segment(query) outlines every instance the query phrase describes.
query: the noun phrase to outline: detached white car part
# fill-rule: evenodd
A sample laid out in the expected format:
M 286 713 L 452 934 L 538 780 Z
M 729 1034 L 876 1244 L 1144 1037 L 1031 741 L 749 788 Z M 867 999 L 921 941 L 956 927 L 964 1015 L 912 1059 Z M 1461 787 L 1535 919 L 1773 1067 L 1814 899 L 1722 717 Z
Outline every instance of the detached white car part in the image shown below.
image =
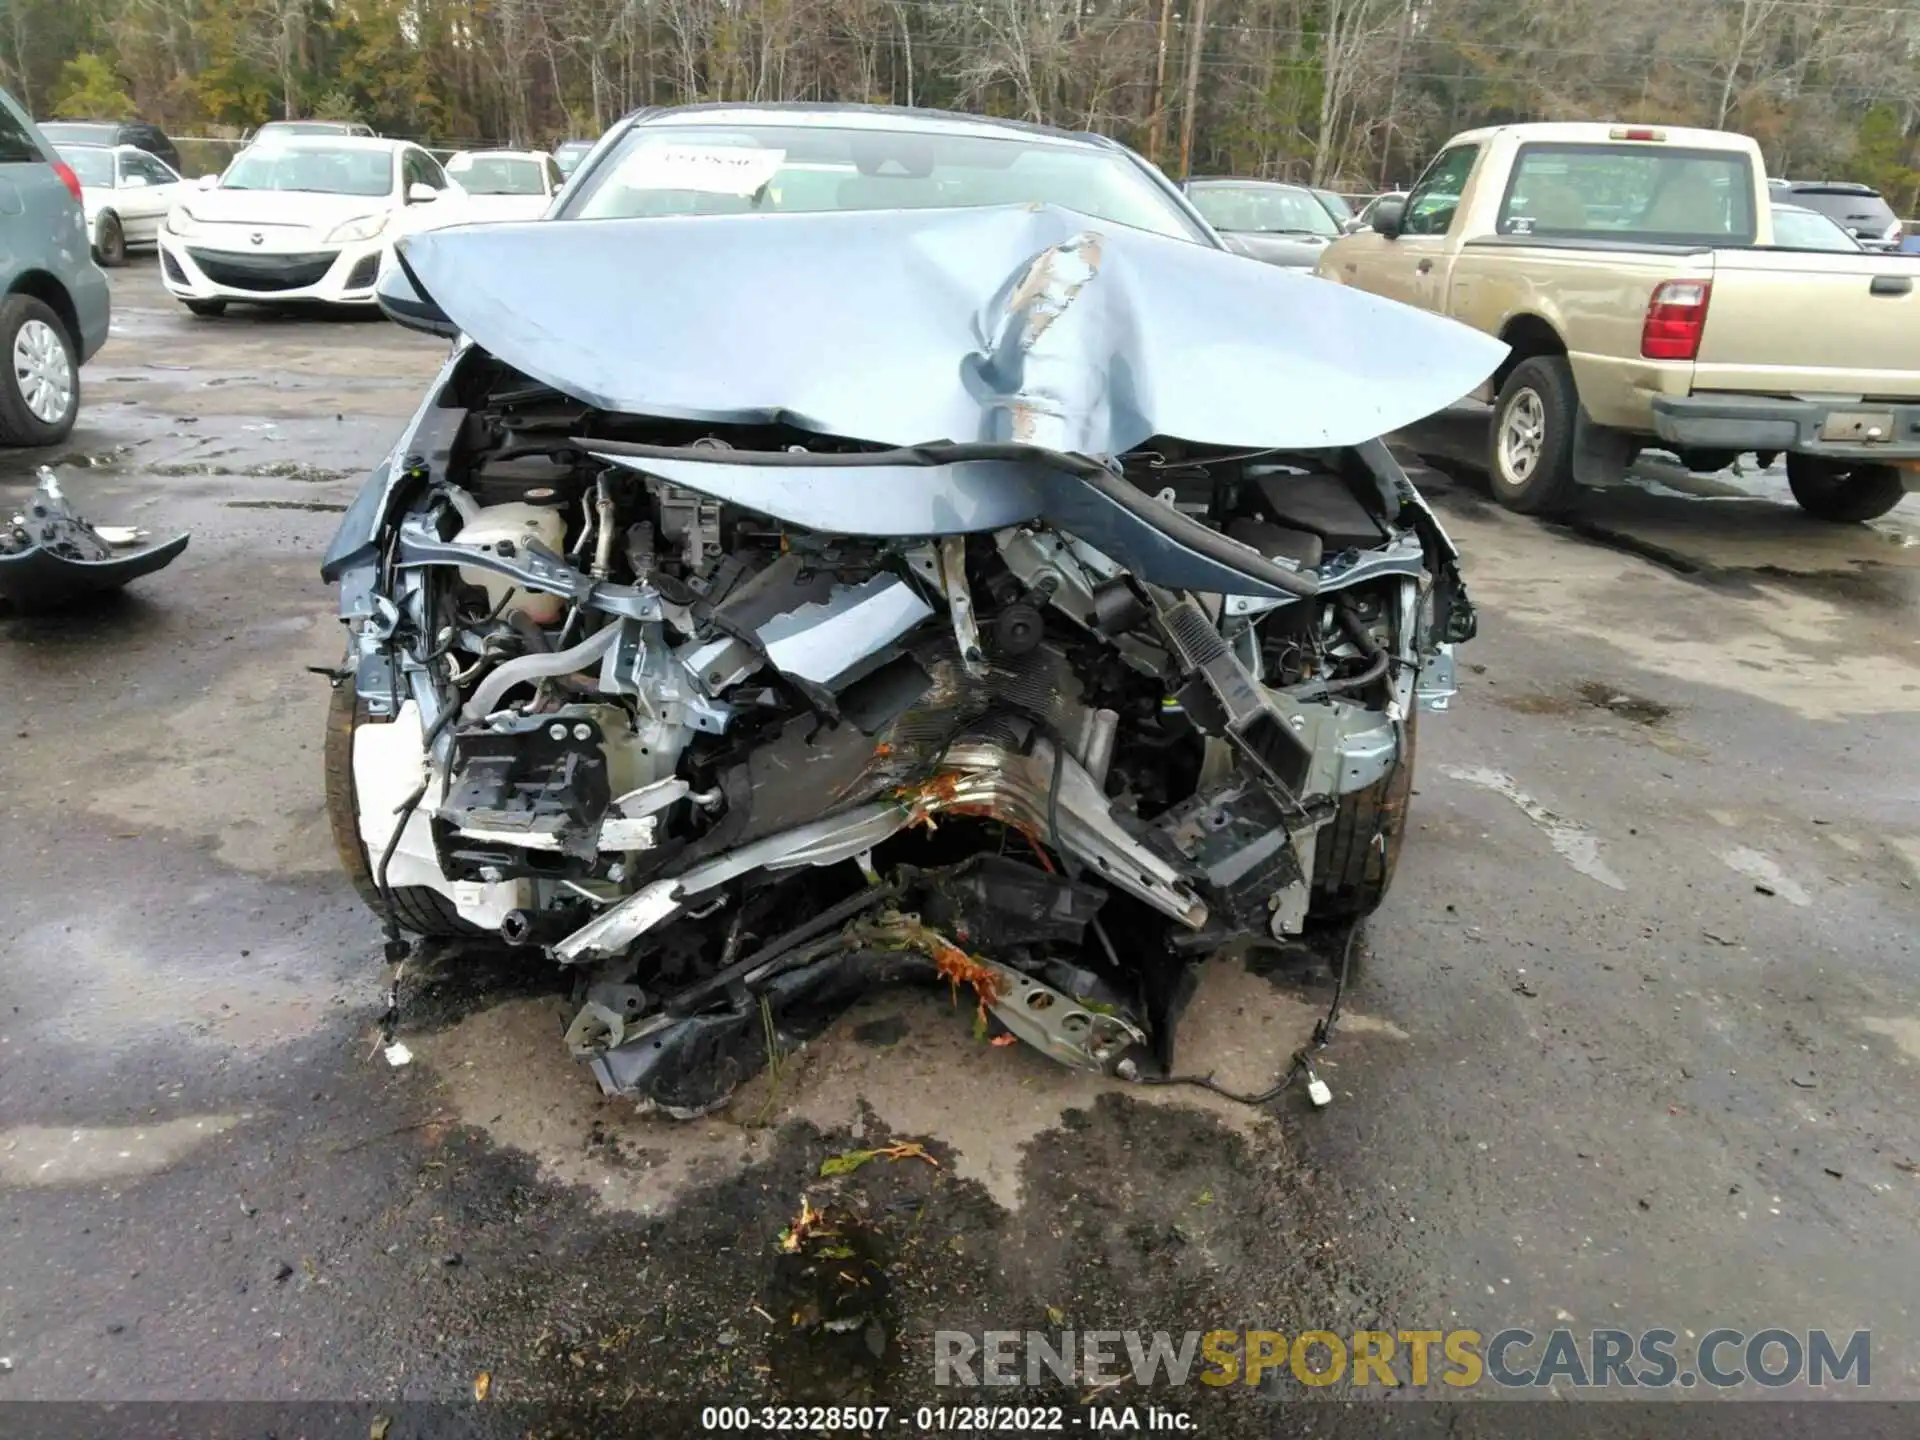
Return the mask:
M 163 285 L 197 315 L 218 315 L 231 302 L 313 301 L 347 305 L 373 305 L 383 260 L 396 237 L 460 221 L 465 196 L 429 153 L 411 142 L 334 135 L 274 137 L 243 149 L 220 178 L 203 180 L 171 210 L 159 234 Z
M 58 144 L 57 151 L 79 179 L 90 244 L 96 262 L 109 269 L 124 263 L 130 249 L 152 246 L 157 242 L 163 220 L 188 186 L 181 175 L 156 156 L 131 145 L 111 146 Z

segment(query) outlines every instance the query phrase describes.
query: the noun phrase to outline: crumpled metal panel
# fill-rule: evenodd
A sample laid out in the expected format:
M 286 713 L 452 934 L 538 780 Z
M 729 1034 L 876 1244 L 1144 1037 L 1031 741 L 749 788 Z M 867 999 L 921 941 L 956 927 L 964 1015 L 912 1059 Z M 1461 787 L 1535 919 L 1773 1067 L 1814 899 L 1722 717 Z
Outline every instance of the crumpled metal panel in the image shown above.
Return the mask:
M 1302 448 L 1357 444 L 1432 413 L 1474 390 L 1497 366 L 1507 347 L 1454 322 L 1327 282 L 1048 205 L 985 208 L 536 222 L 428 231 L 397 242 L 417 283 L 472 341 L 528 375 L 601 409 L 722 424 L 785 422 L 810 431 L 898 447 L 936 440 L 1018 442 L 1092 456 L 1120 454 L 1157 435 L 1228 446 Z M 382 288 L 403 299 L 415 289 L 397 268 Z

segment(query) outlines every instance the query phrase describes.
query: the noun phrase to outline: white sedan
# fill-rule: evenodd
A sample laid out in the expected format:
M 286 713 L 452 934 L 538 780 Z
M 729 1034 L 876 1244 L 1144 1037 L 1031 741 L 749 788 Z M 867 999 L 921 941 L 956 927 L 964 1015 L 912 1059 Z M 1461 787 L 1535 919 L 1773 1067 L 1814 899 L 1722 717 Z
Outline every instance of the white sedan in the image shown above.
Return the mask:
M 159 239 L 163 285 L 195 315 L 219 315 L 230 302 L 314 301 L 348 305 L 373 305 L 382 262 L 396 236 L 463 219 L 464 194 L 425 149 L 401 140 L 330 136 L 276 137 L 245 148 L 217 180 L 204 180 L 169 213 Z
M 84 212 L 94 259 L 105 268 L 124 264 L 129 248 L 155 245 L 163 219 L 181 195 L 187 182 L 162 160 L 129 144 L 118 146 L 63 144 L 56 147 L 61 159 L 73 170 L 81 185 Z
M 566 182 L 551 154 L 538 151 L 488 150 L 458 152 L 447 160 L 446 171 L 468 197 L 463 207 L 463 221 L 536 220 L 545 214 L 554 196 Z

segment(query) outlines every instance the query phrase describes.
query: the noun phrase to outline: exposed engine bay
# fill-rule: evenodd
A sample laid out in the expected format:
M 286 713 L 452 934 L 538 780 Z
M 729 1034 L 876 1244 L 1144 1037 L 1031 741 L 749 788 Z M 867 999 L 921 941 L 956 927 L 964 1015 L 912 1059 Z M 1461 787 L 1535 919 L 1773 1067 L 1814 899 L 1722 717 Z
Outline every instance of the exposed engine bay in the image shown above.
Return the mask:
M 874 984 L 915 977 L 952 986 L 984 1029 L 1008 1032 L 1070 1067 L 1119 1074 L 1165 1073 L 1195 961 L 1231 941 L 1365 914 L 1384 894 L 1398 849 L 1417 714 L 1452 694 L 1451 648 L 1475 626 L 1452 545 L 1380 441 L 1305 450 L 1228 448 L 1157 436 L 1103 459 L 1018 440 L 886 447 L 759 416 L 731 423 L 613 413 L 466 342 L 328 557 L 352 637 L 330 745 L 330 807 L 346 865 L 390 925 L 427 934 L 490 934 L 575 970 L 579 1003 L 566 1039 L 604 1087 L 680 1116 L 712 1109 L 780 1043 L 807 1039 Z

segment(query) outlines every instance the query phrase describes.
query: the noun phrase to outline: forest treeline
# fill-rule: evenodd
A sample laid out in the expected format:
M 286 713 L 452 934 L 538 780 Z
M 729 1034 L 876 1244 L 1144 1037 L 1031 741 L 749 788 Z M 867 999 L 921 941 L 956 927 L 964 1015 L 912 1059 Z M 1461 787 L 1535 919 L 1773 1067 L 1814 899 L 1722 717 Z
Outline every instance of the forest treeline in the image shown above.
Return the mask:
M 39 116 L 141 114 L 182 133 L 232 133 L 285 114 L 364 119 L 384 132 L 441 143 L 538 143 L 593 133 L 636 106 L 706 100 L 870 101 L 965 109 L 1111 133 L 1151 155 L 1169 170 L 1311 179 L 1358 189 L 1403 182 L 1448 134 L 1476 124 L 1535 118 L 1603 118 L 1738 128 L 1761 139 L 1773 174 L 1874 182 L 1908 215 L 1920 210 L 1920 0 L 1583 0 L 1578 5 L 1537 0 L 0 0 L 0 80 Z

